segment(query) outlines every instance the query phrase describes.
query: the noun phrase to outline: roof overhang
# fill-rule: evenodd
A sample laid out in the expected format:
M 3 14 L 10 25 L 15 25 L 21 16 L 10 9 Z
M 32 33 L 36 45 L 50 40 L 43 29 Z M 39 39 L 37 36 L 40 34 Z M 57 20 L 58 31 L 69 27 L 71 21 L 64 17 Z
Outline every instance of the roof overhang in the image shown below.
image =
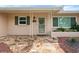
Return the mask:
M 75 11 L 71 10 L 65 10 L 63 9 L 67 6 L 59 5 L 6 5 L 8 6 L 4 5 L 2 6 L 0 6 L 0 14 L 1 12 L 4 13 L 21 13 L 34 12 L 52 12 L 50 11 L 57 13 L 79 13 L 79 10 Z
M 79 13 L 79 11 L 67 11 L 61 10 L 57 13 Z
M 55 12 L 60 10 L 62 7 L 63 6 L 50 5 L 35 5 L 29 6 L 31 5 L 27 6 L 29 5 L 21 5 L 17 6 L 13 5 L 8 5 L 10 6 L 0 6 L 0 12 L 8 13 L 12 13 L 13 12 L 14 13 L 15 12 L 19 13 L 24 12 L 25 14 L 26 10 L 28 12 L 47 12 L 51 11 Z
M 18 6 L 14 5 L 13 6 L 11 5 L 7 6 L 0 6 L 0 10 L 59 10 L 63 7 L 62 6 L 50 5 L 31 5 L 33 6 L 21 5 Z

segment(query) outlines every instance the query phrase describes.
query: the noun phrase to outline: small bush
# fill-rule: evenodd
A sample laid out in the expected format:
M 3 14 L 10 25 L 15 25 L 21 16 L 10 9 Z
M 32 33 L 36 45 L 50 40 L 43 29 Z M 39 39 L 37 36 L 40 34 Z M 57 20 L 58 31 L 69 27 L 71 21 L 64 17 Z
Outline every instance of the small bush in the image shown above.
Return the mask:
M 60 31 L 64 32 L 66 30 L 63 28 L 57 28 L 58 31 Z
M 71 43 L 75 43 L 76 41 L 76 40 L 72 38 L 70 41 Z
M 79 31 L 79 25 L 76 25 L 76 30 Z
M 78 31 L 79 31 L 79 25 L 74 25 L 69 29 L 72 29 Z

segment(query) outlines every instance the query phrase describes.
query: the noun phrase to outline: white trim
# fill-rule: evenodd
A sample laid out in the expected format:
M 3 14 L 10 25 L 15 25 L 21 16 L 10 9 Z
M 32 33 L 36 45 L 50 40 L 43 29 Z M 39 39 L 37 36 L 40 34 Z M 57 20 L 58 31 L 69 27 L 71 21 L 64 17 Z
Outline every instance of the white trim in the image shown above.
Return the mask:
M 53 16 L 52 19 L 52 26 L 53 24 L 53 17 L 75 17 L 76 19 L 76 23 L 77 21 L 77 16 Z M 51 28 L 61 28 L 59 27 L 51 26 L 53 27 Z M 65 28 L 71 28 L 69 27 L 62 27 Z
M 27 25 L 27 16 L 18 16 L 18 25 Z M 20 24 L 20 17 L 25 17 L 26 19 L 26 24 Z
M 46 18 L 46 16 L 38 16 L 38 18 Z

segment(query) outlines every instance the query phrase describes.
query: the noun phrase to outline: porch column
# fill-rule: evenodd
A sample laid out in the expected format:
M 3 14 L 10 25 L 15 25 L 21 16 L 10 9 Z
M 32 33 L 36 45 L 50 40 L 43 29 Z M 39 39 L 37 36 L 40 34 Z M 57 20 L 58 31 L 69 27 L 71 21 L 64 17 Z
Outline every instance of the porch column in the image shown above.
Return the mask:
M 33 38 L 33 12 L 31 12 L 31 18 L 32 16 L 31 21 L 31 35 Z
M 52 32 L 52 26 L 53 28 L 52 23 L 52 10 L 50 13 L 51 25 L 51 34 Z

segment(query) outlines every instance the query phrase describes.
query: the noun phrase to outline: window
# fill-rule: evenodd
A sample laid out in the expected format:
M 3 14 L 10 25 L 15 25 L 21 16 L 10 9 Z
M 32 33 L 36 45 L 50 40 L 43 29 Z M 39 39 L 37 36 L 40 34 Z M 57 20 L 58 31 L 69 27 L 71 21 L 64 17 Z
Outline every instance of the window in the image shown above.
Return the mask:
M 27 22 L 26 17 L 19 17 L 18 23 L 21 24 L 26 24 Z
M 53 19 L 53 26 L 56 27 L 58 26 L 58 19 L 59 18 L 55 17 Z
M 29 25 L 30 23 L 30 16 L 25 17 L 27 16 L 15 16 L 15 25 L 27 25 L 25 24 Z
M 76 18 L 74 17 L 53 17 L 53 25 L 54 27 L 58 27 L 62 28 L 60 27 L 65 28 L 69 28 L 74 25 L 76 24 Z

